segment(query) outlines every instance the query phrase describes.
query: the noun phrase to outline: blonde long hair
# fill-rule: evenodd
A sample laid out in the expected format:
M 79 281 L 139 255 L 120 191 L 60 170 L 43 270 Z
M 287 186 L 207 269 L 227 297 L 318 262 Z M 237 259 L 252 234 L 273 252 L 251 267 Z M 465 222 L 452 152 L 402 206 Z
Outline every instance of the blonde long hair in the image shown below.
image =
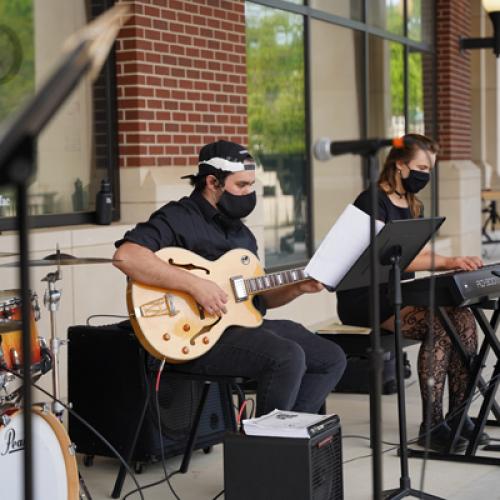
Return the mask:
M 404 142 L 404 147 L 398 148 L 392 147 L 384 163 L 378 182 L 379 188 L 387 194 L 391 194 L 395 192 L 397 187 L 396 176 L 398 175 L 397 162 L 408 163 L 414 158 L 417 151 L 420 150 L 431 153 L 437 154 L 439 150 L 437 142 L 423 135 L 417 134 L 407 134 L 403 136 Z M 414 193 L 407 192 L 405 195 L 411 213 L 414 218 L 421 214 L 423 205 Z

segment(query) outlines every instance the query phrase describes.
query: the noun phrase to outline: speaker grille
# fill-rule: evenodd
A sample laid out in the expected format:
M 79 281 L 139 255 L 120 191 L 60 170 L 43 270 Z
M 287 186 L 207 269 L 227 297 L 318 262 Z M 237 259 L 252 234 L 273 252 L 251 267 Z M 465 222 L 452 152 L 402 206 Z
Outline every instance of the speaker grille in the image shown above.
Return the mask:
M 204 383 L 202 382 L 179 379 L 170 380 L 167 372 L 162 378 L 159 391 L 160 420 L 162 433 L 174 440 L 183 440 L 187 437 L 192 426 L 197 408 L 201 400 Z M 200 434 L 204 435 L 214 433 L 218 434 L 218 437 L 221 441 L 226 428 L 231 428 L 231 423 L 224 419 L 223 404 L 228 404 L 223 400 L 218 384 L 210 384 L 208 395 L 203 410 L 200 422 Z M 151 414 L 157 416 L 156 403 L 153 397 L 150 402 Z
M 312 445 L 311 454 L 312 486 L 312 498 L 315 500 L 338 500 L 343 498 L 343 489 L 342 458 L 340 438 L 340 431 L 329 437 L 326 443 L 320 441 Z

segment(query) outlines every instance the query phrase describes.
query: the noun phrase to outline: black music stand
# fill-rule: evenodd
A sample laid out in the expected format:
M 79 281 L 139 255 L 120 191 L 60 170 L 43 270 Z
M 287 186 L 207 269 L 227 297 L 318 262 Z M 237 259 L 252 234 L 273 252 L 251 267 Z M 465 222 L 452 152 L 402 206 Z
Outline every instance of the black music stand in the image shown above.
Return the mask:
M 401 269 L 405 269 L 413 260 L 444 221 L 444 217 L 435 217 L 392 221 L 386 224 L 376 237 L 378 245 L 378 259 L 380 283 L 389 283 L 391 293 L 393 297 L 395 317 L 395 348 L 396 360 L 400 451 L 400 468 L 401 472 L 399 488 L 382 492 L 385 499 L 398 499 L 410 496 L 430 500 L 442 500 L 441 498 L 412 488 L 408 470 L 408 458 L 405 401 L 403 358 L 401 339 L 401 328 L 400 311 L 402 303 L 401 284 Z M 334 291 L 339 291 L 370 286 L 370 253 L 368 248 L 359 258 L 339 283 Z

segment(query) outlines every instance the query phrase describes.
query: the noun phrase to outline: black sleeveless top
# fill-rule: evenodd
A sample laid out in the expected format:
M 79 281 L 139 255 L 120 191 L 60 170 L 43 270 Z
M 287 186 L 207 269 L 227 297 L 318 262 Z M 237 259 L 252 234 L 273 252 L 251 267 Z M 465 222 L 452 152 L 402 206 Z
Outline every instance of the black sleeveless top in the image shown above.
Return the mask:
M 357 326 L 370 326 L 370 306 L 369 287 L 365 287 L 355 289 L 337 292 L 337 312 L 342 323 Z M 389 198 L 386 193 L 379 189 L 378 192 L 378 210 L 377 219 L 386 223 L 393 220 L 410 219 L 412 216 L 409 208 L 404 208 L 394 205 Z M 380 284 L 380 323 L 389 318 L 394 314 L 392 305 L 388 295 L 388 288 L 387 284 Z M 365 189 L 356 199 L 353 204 L 358 208 L 362 210 L 369 215 L 371 214 L 371 204 L 369 191 Z M 402 273 L 401 279 L 410 279 L 415 277 L 414 273 Z

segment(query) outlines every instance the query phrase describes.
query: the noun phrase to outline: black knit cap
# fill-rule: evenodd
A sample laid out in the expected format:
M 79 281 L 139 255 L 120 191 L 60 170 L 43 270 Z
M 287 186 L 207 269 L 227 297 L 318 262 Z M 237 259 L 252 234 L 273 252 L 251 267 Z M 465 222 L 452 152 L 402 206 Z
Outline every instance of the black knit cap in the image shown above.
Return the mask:
M 255 164 L 244 163 L 244 160 L 253 159 L 247 149 L 243 146 L 233 142 L 222 140 L 207 144 L 202 147 L 199 153 L 198 173 L 182 176 L 181 179 L 189 178 L 193 179 L 199 176 L 207 175 L 222 171 L 234 172 L 246 170 L 255 170 Z

